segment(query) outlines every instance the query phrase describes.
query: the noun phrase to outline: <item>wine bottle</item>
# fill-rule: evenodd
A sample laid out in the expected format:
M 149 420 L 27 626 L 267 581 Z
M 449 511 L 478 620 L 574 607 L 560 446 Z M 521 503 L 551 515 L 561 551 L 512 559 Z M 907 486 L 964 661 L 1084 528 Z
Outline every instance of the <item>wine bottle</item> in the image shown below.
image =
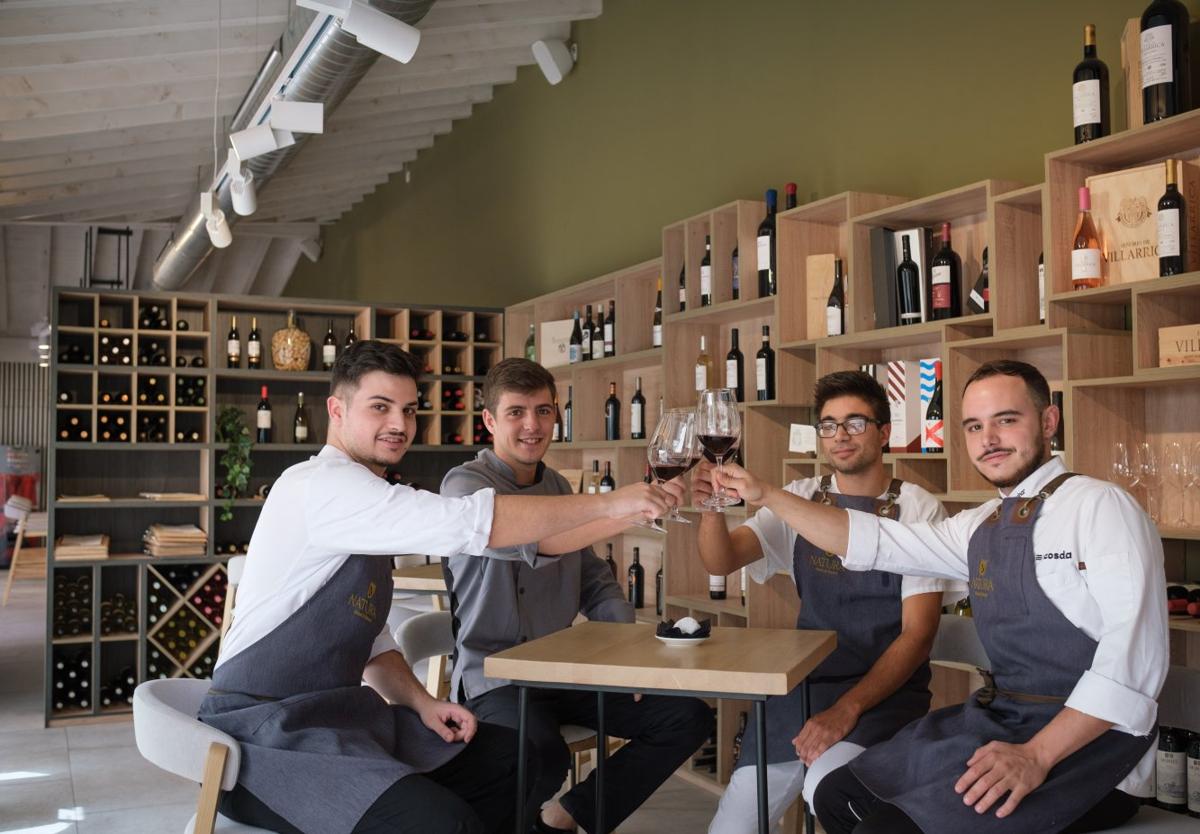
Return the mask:
M 1073 237 L 1071 259 L 1071 270 L 1073 289 L 1086 289 L 1100 286 L 1103 282 L 1102 264 L 1103 257 L 1098 235 L 1090 213 L 1090 190 L 1085 186 L 1078 189 L 1079 211 Z
M 739 348 L 739 331 L 736 327 L 731 329 L 731 348 L 725 358 L 725 387 L 734 390 L 736 401 L 740 402 L 744 401 L 744 358 Z
M 793 182 L 785 183 L 785 196 L 784 209 L 788 210 L 796 208 L 797 204 L 797 184 Z
M 843 263 L 840 258 L 835 260 L 835 274 L 834 283 L 828 298 L 826 308 L 826 336 L 839 336 L 845 332 L 845 293 L 843 279 Z
M 1173 116 L 1190 109 L 1190 73 L 1189 14 L 1185 5 L 1177 0 L 1154 0 L 1145 9 L 1140 20 L 1140 66 L 1143 112 L 1143 120 L 1146 124 Z
M 587 483 L 586 490 L 587 494 L 593 494 L 598 493 L 600 477 L 598 460 L 593 460 L 592 472 Z
M 336 361 L 337 355 L 337 342 L 334 330 L 333 320 L 329 318 L 327 332 L 324 338 L 322 348 L 322 366 L 324 371 L 331 371 Z
M 599 482 L 598 492 L 602 494 L 612 492 L 616 487 L 614 478 L 612 477 L 611 466 L 611 461 L 606 461 L 605 466 L 604 473 Z
M 922 443 L 922 451 L 926 453 L 942 453 L 944 448 L 944 425 L 942 371 L 942 363 L 939 359 L 934 361 L 935 378 L 935 385 L 926 409 L 924 420 L 924 429 Z
M 592 352 L 594 325 L 592 314 L 592 305 L 588 304 L 586 307 L 586 318 L 583 324 L 582 328 L 581 357 L 582 361 L 588 361 L 595 357 L 592 356 Z
M 968 310 L 972 313 L 979 314 L 988 312 L 990 296 L 989 289 L 989 268 L 988 247 L 985 247 L 982 254 L 982 265 L 980 274 L 968 297 Z
M 756 238 L 757 248 L 758 284 L 759 298 L 773 295 L 777 292 L 776 269 L 776 229 L 775 218 L 777 202 L 777 192 L 773 189 L 767 189 L 766 194 L 767 215 L 758 227 Z
M 694 368 L 695 384 L 695 390 L 702 391 L 708 388 L 713 380 L 712 366 L 712 362 L 706 351 L 706 340 L 704 336 L 701 336 L 699 353 L 696 359 Z
M 612 543 L 606 543 L 606 563 L 611 571 L 614 580 L 616 580 L 618 575 L 616 563 L 613 558 L 613 547 Z
M 256 317 L 252 317 L 252 326 L 248 337 L 247 348 L 247 367 L 251 369 L 261 369 L 262 365 L 262 349 L 261 334 L 258 328 Z
M 1108 67 L 1097 56 L 1095 24 L 1086 24 L 1084 31 L 1084 59 L 1074 68 L 1072 93 L 1073 107 L 1074 143 L 1079 144 L 1107 136 L 1110 132 Z
M 355 330 L 355 324 L 354 320 L 350 320 L 349 326 L 346 338 L 344 344 L 344 349 L 348 349 L 354 345 L 358 341 Z
M 1059 414 L 1059 422 L 1055 433 L 1052 437 L 1050 443 L 1050 447 L 1052 455 L 1062 455 L 1065 451 L 1065 426 L 1063 392 L 1059 391 L 1051 391 L 1051 403 L 1057 407 Z
M 605 402 L 605 440 L 620 440 L 620 402 L 616 395 L 616 383 L 611 381 L 609 395 Z
M 300 444 L 308 442 L 308 421 L 304 403 L 304 396 L 303 392 L 299 392 L 297 396 L 297 407 L 293 423 L 294 435 L 294 442 Z
M 524 345 L 524 355 L 527 360 L 536 362 L 535 326 L 532 322 L 529 326 L 528 335 Z
M 563 427 L 562 422 L 562 413 L 560 409 L 557 397 L 554 397 L 553 402 L 555 417 L 555 421 L 552 432 L 552 442 L 561 442 L 563 437 L 562 432 Z
M 233 315 L 230 330 L 227 337 L 227 367 L 232 368 L 240 368 L 241 354 L 240 335 L 237 326 L 237 318 Z
M 662 347 L 662 342 L 663 313 L 662 306 L 662 278 L 660 274 L 657 284 L 655 307 L 652 323 L 652 347 Z
M 563 438 L 564 442 L 572 442 L 573 438 L 573 406 L 572 402 L 573 386 L 569 385 L 567 400 L 563 410 Z
M 1166 168 L 1166 191 L 1157 203 L 1157 239 L 1160 278 L 1181 274 L 1186 271 L 1187 242 L 1186 237 L 1187 224 L 1186 215 L 1186 204 L 1177 186 L 1176 169 L 1176 160 L 1168 159 L 1165 164 Z
M 678 285 L 678 292 L 679 312 L 686 312 L 686 262 L 680 269 Z
M 736 243 L 731 255 L 732 296 L 732 300 L 740 300 L 740 269 L 739 250 Z
M 940 320 L 960 316 L 962 311 L 961 298 L 961 262 L 958 255 L 952 249 L 950 236 L 951 224 L 945 221 L 942 225 L 942 246 L 931 262 L 931 279 L 930 296 L 933 320 Z
M 898 317 L 900 326 L 922 323 L 921 306 L 922 291 L 919 268 L 912 258 L 910 240 L 909 236 L 902 236 L 902 259 L 897 268 L 896 283 Z
M 1193 733 L 1189 740 L 1186 764 L 1187 770 L 1187 804 L 1189 817 L 1200 818 L 1200 733 Z
M 257 443 L 270 443 L 272 432 L 272 415 L 268 395 L 268 387 L 264 384 L 261 388 L 261 398 L 258 404 L 256 413 Z
M 645 439 L 646 435 L 645 424 L 645 406 L 646 402 L 642 390 L 642 376 L 636 376 L 636 389 L 631 401 L 631 408 L 630 439 Z
M 1045 277 L 1044 252 L 1040 252 L 1037 267 L 1037 273 L 1039 304 L 1039 323 L 1045 323 L 1046 319 L 1046 294 Z
M 568 359 L 570 364 L 574 364 L 582 361 L 582 355 L 583 335 L 580 323 L 580 314 L 577 309 L 573 314 L 574 323 L 571 335 L 569 339 Z
M 655 591 L 656 603 L 656 614 L 659 618 L 663 616 L 664 594 L 664 575 L 662 565 L 660 561 L 660 566 L 656 574 L 656 587 Z M 1196 769 L 1200 770 L 1200 766 Z
M 702 307 L 709 306 L 713 303 L 712 292 L 712 270 L 711 247 L 711 236 L 705 235 L 705 252 L 700 265 L 700 303 Z
M 644 607 L 644 569 L 640 562 L 640 554 L 639 547 L 634 546 L 632 556 L 632 563 L 628 569 L 627 584 L 628 600 L 635 609 L 640 609 Z
M 709 574 L 709 593 L 710 599 L 717 600 L 722 600 L 726 599 L 726 575 L 717 575 Z
M 593 332 L 592 353 L 592 359 L 602 359 L 605 355 L 605 345 L 604 338 L 607 325 L 605 313 L 605 306 L 603 301 L 597 304 L 597 317 Z
M 605 320 L 603 341 L 604 345 L 603 355 L 606 357 L 611 357 L 615 356 L 615 300 L 609 300 L 608 314 Z
M 1172 727 L 1160 726 L 1156 759 L 1156 797 L 1158 806 L 1166 810 L 1181 813 L 1187 811 L 1186 758 L 1187 746 L 1184 732 Z
M 769 338 L 769 325 L 762 325 L 762 344 L 756 355 L 756 396 L 759 401 L 775 400 L 775 351 L 770 347 Z

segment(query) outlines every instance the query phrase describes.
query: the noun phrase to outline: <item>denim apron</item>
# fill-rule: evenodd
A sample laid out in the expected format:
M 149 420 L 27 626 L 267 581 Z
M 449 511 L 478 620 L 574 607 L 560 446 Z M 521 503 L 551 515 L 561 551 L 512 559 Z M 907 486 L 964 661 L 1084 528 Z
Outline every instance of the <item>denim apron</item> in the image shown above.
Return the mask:
M 847 571 L 838 556 L 825 552 L 798 536 L 793 549 L 793 576 L 802 603 L 796 629 L 834 630 L 837 634 L 837 648 L 809 676 L 811 715 L 831 707 L 842 695 L 856 685 L 900 633 L 902 619 L 901 576 L 883 571 Z M 925 661 L 898 690 L 863 715 L 844 740 L 867 748 L 894 735 L 899 729 L 928 712 L 930 669 Z M 792 741 L 803 727 L 802 684 L 784 696 L 772 696 L 767 703 L 767 763 L 794 762 L 797 757 Z M 884 500 L 831 493 L 831 476 L 825 475 L 813 500 L 823 504 L 871 512 L 894 519 L 899 515 L 898 499 L 902 483 L 898 478 L 891 481 Z M 754 764 L 757 745 L 754 734 L 746 733 L 737 766 Z
M 387 620 L 392 598 L 391 557 L 351 555 L 326 584 L 277 628 L 218 667 L 213 675 L 213 688 L 199 709 L 200 720 L 233 736 L 239 742 L 242 756 L 238 782 L 295 827 L 312 834 L 349 834 L 380 795 L 405 775 L 433 771 L 462 750 L 462 743 L 448 744 L 426 727 L 411 708 L 388 704 L 376 691 L 360 683 L 373 644 Z
M 1098 643 L 1070 622 L 1047 597 L 1037 581 L 1032 534 L 1042 506 L 1073 473 L 1063 473 L 1031 498 L 1006 498 L 972 536 L 968 548 L 971 605 L 980 638 L 993 667 L 985 686 L 960 706 L 941 709 L 904 728 L 891 741 L 866 751 L 849 765 L 855 776 L 882 800 L 898 806 L 928 834 L 959 832 L 1057 832 L 1073 822 L 1103 798 L 1138 764 L 1155 739 L 1153 735 L 1141 737 L 1111 729 L 1053 767 L 1043 784 L 1027 796 L 1010 816 L 1000 820 L 994 815 L 1001 802 L 979 815 L 953 789 L 975 750 L 993 740 L 1019 745 L 1028 741 L 1058 714 L 1082 675 L 1089 669 Z

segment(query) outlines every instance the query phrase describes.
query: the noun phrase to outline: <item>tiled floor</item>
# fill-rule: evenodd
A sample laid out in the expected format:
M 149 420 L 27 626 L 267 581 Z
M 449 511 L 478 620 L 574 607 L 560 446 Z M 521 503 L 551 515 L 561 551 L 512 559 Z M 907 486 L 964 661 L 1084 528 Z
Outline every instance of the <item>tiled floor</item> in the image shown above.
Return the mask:
M 142 759 L 136 751 L 130 722 L 44 729 L 41 691 L 45 616 L 45 591 L 41 582 L 17 582 L 8 606 L 0 609 L 0 834 L 147 834 L 182 832 L 195 807 L 198 786 L 159 770 Z M 677 779 L 671 779 L 620 829 L 623 834 L 644 834 L 705 832 L 717 804 L 716 796 Z M 7 574 L 0 570 L 0 588 Z

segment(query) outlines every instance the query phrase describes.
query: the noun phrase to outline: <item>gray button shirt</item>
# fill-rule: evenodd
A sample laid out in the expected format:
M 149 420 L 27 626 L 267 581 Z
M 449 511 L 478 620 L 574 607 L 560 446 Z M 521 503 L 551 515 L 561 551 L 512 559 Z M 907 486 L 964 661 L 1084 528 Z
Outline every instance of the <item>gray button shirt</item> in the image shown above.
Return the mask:
M 483 677 L 483 658 L 526 641 L 542 637 L 569 627 L 580 612 L 589 619 L 614 622 L 634 622 L 634 609 L 625 599 L 607 564 L 589 547 L 556 557 L 538 555 L 536 542 L 508 548 L 484 550 L 481 557 L 461 553 L 442 560 L 448 573 L 455 627 L 457 658 L 451 679 L 451 699 L 463 702 L 509 682 Z M 559 473 L 539 463 L 534 483 L 527 486 L 517 485 L 513 470 L 489 449 L 478 452 L 477 459 L 449 470 L 439 490 L 443 496 L 464 496 L 489 487 L 501 495 L 571 495 L 571 487 Z

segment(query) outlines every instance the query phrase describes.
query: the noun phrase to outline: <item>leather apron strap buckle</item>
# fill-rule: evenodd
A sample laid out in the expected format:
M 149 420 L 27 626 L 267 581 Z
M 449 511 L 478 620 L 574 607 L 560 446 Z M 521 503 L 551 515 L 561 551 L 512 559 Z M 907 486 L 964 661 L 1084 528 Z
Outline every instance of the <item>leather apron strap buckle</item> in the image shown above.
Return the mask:
M 989 707 L 994 700 L 997 694 L 994 677 L 990 671 L 979 668 L 976 668 L 977 673 L 983 678 L 984 684 L 975 694 L 976 700 L 979 705 L 983 707 Z
M 980 669 L 976 669 L 984 681 L 984 685 L 976 693 L 976 699 L 978 704 L 983 707 L 988 707 L 993 703 L 997 696 L 1002 696 L 1011 700 L 1028 703 L 1045 704 L 1066 704 L 1067 697 L 1024 693 L 998 688 L 995 683 L 995 678 L 991 671 Z

